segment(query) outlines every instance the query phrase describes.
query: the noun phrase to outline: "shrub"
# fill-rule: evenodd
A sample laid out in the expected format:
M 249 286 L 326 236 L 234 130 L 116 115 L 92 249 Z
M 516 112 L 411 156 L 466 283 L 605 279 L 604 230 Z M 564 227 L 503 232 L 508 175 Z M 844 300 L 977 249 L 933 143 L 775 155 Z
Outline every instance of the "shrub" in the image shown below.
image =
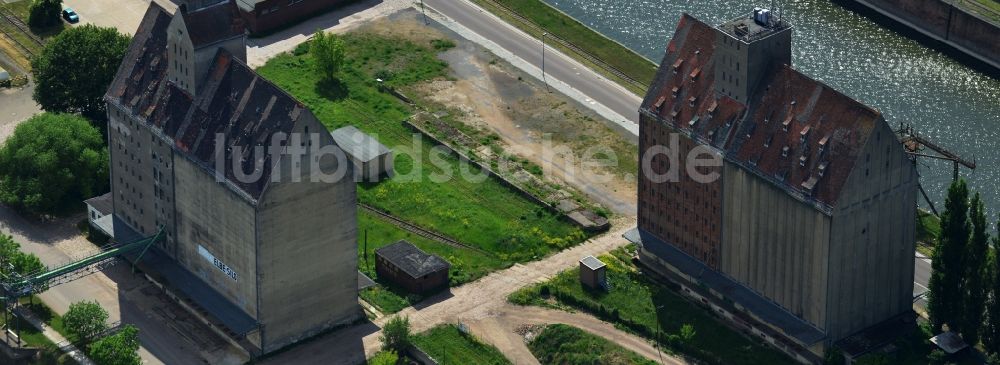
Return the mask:
M 380 338 L 383 350 L 393 350 L 399 352 L 406 351 L 412 344 L 412 337 L 410 323 L 408 317 L 393 316 L 386 324 L 383 328 L 383 333 Z
M 456 44 L 452 40 L 446 39 L 436 39 L 431 41 L 431 44 L 435 50 L 444 51 L 456 47 Z
M 546 298 L 550 296 L 551 292 L 551 290 L 549 286 L 547 285 L 542 285 L 539 291 L 540 296 L 541 296 Z

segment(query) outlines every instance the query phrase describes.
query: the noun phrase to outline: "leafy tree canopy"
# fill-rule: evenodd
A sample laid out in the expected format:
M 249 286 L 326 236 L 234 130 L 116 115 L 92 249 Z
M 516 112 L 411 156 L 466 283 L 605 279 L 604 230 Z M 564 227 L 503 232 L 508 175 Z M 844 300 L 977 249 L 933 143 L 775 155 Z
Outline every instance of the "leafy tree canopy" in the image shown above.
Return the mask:
M 68 311 L 63 317 L 63 321 L 66 327 L 82 339 L 89 340 L 94 338 L 106 330 L 107 326 L 108 312 L 95 301 L 83 301 L 71 304 Z
M 334 34 L 327 34 L 321 31 L 317 31 L 314 35 L 310 43 L 310 52 L 314 58 L 317 71 L 323 75 L 326 79 L 331 80 L 335 79 L 336 75 L 340 70 L 344 62 L 345 52 L 345 46 L 343 40 Z
M 47 28 L 59 24 L 61 21 L 62 0 L 34 0 L 29 9 L 28 25 L 34 28 Z
M 89 347 L 89 356 L 97 365 L 140 365 L 142 361 L 138 353 L 139 346 L 138 329 L 131 325 L 125 325 L 121 330 L 113 335 L 103 338 L 93 343 Z
M 100 122 L 106 120 L 106 107 L 102 98 L 114 77 L 127 49 L 130 39 L 113 28 L 100 27 L 89 25 L 69 28 L 50 40 L 41 53 L 32 59 L 32 73 L 36 82 L 33 98 L 45 111 L 68 113 L 80 113 L 93 120 Z M 105 129 L 104 123 L 98 123 L 98 128 Z
M 0 268 L 0 276 L 6 276 L 10 274 L 10 267 L 13 267 L 13 271 L 22 276 L 41 271 L 44 267 L 38 257 L 33 254 L 29 254 L 22 252 L 19 244 L 13 240 L 11 236 L 0 233 L 0 260 L 3 264 Z
M 36 214 L 58 214 L 75 205 L 80 205 L 82 200 L 106 191 L 108 182 L 108 154 L 101 134 L 82 117 L 66 114 L 43 113 L 35 116 L 19 125 L 0 149 L 0 202 Z

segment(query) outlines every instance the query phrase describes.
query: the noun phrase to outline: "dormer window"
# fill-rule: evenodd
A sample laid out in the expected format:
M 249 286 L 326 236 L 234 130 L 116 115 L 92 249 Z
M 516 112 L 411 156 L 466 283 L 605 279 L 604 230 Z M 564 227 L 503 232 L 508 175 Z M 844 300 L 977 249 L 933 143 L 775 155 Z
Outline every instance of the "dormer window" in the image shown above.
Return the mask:
M 773 135 L 769 136 L 768 137 L 764 143 L 764 147 L 767 148 L 769 147 L 773 139 Z
M 789 153 L 790 149 L 790 147 L 788 146 L 784 146 L 782 149 L 782 157 L 787 157 Z
M 792 121 L 794 117 L 794 115 L 789 114 L 782 124 L 782 129 L 784 132 L 788 132 Z
M 700 117 L 696 116 L 694 118 L 693 117 L 689 123 L 689 126 L 692 127 L 696 125 L 699 120 L 699 118 Z
M 697 100 L 697 97 L 695 96 L 693 96 L 689 98 L 689 105 L 692 107 L 694 107 Z
M 818 174 L 820 177 L 824 176 L 825 173 L 828 167 L 829 163 L 828 161 L 823 161 L 825 162 L 820 163 L 818 167 Z
M 665 101 L 665 97 L 661 96 L 654 105 L 654 109 L 656 110 L 660 110 Z
M 671 89 L 672 96 L 673 98 L 677 98 L 679 92 L 679 88 L 680 87 L 676 86 Z
M 681 66 L 683 63 L 683 59 L 677 59 L 672 66 L 674 74 L 675 72 L 675 74 L 680 71 L 679 70 Z
M 829 135 L 825 136 L 820 140 L 818 144 L 819 146 L 818 153 L 821 154 L 824 152 L 829 139 Z
M 709 117 L 712 117 L 718 105 L 718 101 L 714 99 L 707 110 Z
M 805 143 L 808 137 L 809 133 L 811 129 L 811 126 L 806 126 L 800 133 L 800 143 Z
M 805 155 L 804 155 L 800 157 L 799 165 L 803 167 L 806 166 L 807 160 L 808 162 L 808 157 Z
M 692 81 L 695 81 L 699 75 L 700 73 L 701 67 L 697 68 L 690 73 L 689 76 Z

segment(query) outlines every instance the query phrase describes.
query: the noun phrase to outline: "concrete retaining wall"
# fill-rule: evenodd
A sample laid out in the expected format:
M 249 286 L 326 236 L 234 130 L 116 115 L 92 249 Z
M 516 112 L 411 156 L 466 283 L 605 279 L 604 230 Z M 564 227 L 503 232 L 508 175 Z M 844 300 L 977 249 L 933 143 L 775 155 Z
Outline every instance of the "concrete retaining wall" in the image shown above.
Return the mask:
M 992 23 L 977 15 L 973 14 L 962 8 L 954 6 L 951 1 L 931 0 L 841 0 L 847 3 L 860 6 L 876 12 L 958 51 L 974 58 L 1000 71 L 1000 42 L 997 37 L 1000 32 L 1000 25 Z

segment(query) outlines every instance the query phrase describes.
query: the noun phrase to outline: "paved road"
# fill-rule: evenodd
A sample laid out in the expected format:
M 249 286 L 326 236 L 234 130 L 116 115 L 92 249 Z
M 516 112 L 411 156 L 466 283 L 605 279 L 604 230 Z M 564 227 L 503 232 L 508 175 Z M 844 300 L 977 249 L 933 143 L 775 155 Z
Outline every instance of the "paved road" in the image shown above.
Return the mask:
M 95 300 L 109 312 L 109 323 L 119 322 L 130 323 L 140 328 L 140 354 L 145 364 L 175 364 L 220 363 L 235 364 L 242 363 L 242 359 L 234 360 L 234 356 L 219 339 L 202 335 L 188 325 L 191 321 L 186 319 L 176 305 L 146 294 L 152 286 L 141 277 L 133 275 L 128 265 L 117 265 L 69 283 L 57 286 L 41 294 L 40 298 L 57 313 L 65 314 L 71 303 L 86 300 Z M 42 222 L 26 219 L 5 206 L 0 205 L 0 233 L 11 235 L 16 242 L 20 243 L 23 251 L 37 255 L 46 266 L 55 267 L 92 253 L 98 248 L 81 236 L 75 225 L 84 215 L 47 222 Z M 181 325 L 185 325 L 183 331 L 175 330 Z
M 542 42 L 535 36 L 528 35 L 488 12 L 464 0 L 424 0 L 425 4 L 431 8 L 499 46 L 530 64 L 539 67 L 542 63 Z M 591 99 L 580 101 L 587 104 L 601 104 L 635 124 L 638 123 L 638 110 L 642 99 L 615 83 L 606 79 L 567 56 L 546 46 L 545 55 L 545 70 L 547 78 L 559 80 Z
M 914 284 L 914 296 L 927 293 L 926 292 L 932 270 L 930 259 L 919 253 L 917 253 L 915 259 Z M 926 310 L 927 300 L 926 295 L 925 295 L 915 302 L 916 306 L 923 310 Z

